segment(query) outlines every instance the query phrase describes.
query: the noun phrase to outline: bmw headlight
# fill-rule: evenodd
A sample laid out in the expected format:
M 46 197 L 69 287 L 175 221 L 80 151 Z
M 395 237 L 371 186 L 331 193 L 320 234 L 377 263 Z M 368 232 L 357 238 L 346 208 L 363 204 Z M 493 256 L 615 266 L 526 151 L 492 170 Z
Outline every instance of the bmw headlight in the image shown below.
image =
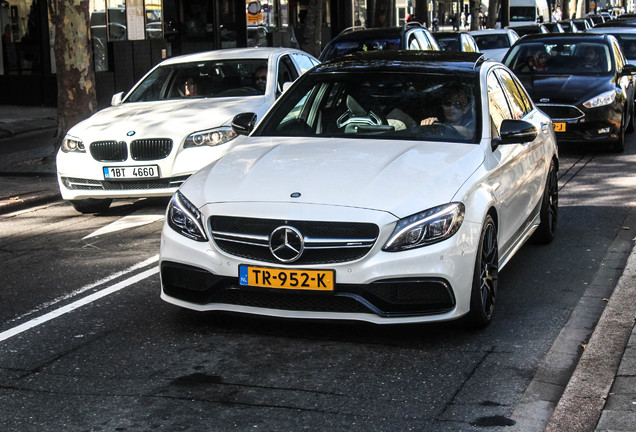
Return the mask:
M 399 220 L 391 236 L 384 246 L 382 250 L 389 252 L 403 251 L 436 243 L 449 238 L 457 232 L 462 223 L 464 218 L 465 208 L 462 203 L 451 203 L 433 208 L 427 210 Z
M 603 93 L 583 103 L 586 108 L 594 108 L 603 106 L 611 104 L 615 101 L 616 97 L 616 91 L 612 90 Z
M 66 153 L 71 152 L 78 152 L 85 153 L 85 147 L 82 140 L 78 138 L 74 137 L 70 135 L 66 135 L 63 141 L 61 146 L 61 150 Z
M 199 210 L 178 191 L 173 196 L 167 210 L 167 219 L 169 226 L 177 232 L 195 241 L 204 242 L 208 240 L 204 232 L 202 220 L 202 216 Z
M 235 138 L 238 135 L 229 127 L 222 127 L 193 133 L 186 138 L 184 148 L 208 146 L 214 146 L 226 143 Z

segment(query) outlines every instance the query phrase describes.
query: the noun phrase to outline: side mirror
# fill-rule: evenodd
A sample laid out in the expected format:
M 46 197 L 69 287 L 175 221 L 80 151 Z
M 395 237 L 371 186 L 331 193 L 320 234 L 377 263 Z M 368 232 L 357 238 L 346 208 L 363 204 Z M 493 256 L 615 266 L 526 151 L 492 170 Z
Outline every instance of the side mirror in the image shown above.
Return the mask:
M 121 105 L 124 93 L 125 92 L 120 92 L 113 95 L 111 101 L 111 105 L 114 106 Z
M 292 86 L 293 82 L 288 81 L 288 82 L 283 83 L 282 87 L 282 91 L 283 93 L 287 91 L 287 89 L 288 89 Z
M 249 135 L 252 131 L 256 123 L 257 117 L 255 113 L 248 112 L 239 114 L 234 117 L 231 124 L 233 131 L 238 135 Z
M 494 151 L 499 145 L 516 144 L 526 143 L 534 140 L 538 134 L 537 128 L 532 124 L 523 120 L 517 120 L 507 119 L 502 122 L 500 130 L 500 138 L 493 138 L 492 147 Z
M 628 63 L 623 67 L 622 72 L 625 75 L 635 75 L 636 73 L 636 65 Z

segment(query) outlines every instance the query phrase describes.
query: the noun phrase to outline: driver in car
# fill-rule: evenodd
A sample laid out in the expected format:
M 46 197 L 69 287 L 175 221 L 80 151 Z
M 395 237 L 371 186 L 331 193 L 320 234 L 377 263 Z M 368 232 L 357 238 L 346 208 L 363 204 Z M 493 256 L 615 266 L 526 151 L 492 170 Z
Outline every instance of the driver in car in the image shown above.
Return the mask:
M 454 128 L 463 138 L 472 138 L 475 129 L 474 124 L 473 110 L 472 110 L 469 90 L 456 86 L 454 86 L 444 92 L 446 99 L 442 102 L 443 114 L 444 119 L 440 120 L 436 117 L 429 117 L 421 120 L 420 126 L 431 125 L 438 122 Z

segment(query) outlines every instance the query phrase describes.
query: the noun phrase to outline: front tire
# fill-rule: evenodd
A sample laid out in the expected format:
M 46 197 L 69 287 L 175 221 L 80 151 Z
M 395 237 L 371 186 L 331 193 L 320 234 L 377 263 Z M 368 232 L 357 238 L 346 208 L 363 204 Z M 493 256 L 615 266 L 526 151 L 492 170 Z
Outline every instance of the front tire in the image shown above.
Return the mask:
M 540 213 L 540 224 L 533 235 L 532 240 L 534 243 L 545 244 L 551 243 L 555 237 L 558 217 L 558 181 L 556 164 L 552 160 L 544 191 Z
M 498 254 L 497 227 L 492 217 L 488 215 L 484 223 L 481 234 L 475 265 L 471 291 L 470 310 L 466 317 L 466 323 L 473 328 L 484 328 L 489 324 L 493 316 L 496 302 L 498 282 Z
M 624 115 L 622 121 L 618 139 L 613 145 L 612 147 L 613 151 L 617 153 L 621 153 L 624 152 L 625 148 L 625 140 L 626 130 L 625 119 L 626 115 Z
M 74 208 L 79 212 L 84 214 L 89 213 L 99 213 L 107 210 L 112 202 L 112 199 L 85 199 L 83 200 L 72 200 L 70 201 Z

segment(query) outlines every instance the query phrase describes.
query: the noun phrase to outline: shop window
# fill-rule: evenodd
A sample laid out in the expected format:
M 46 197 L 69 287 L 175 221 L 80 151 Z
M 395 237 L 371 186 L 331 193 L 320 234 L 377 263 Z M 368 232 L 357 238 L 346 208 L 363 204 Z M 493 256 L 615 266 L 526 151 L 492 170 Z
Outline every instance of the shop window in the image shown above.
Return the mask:
M 0 29 L 2 33 L 2 42 L 0 46 L 0 74 L 13 74 L 26 75 L 36 73 L 43 73 L 44 68 L 42 55 L 45 51 L 42 47 L 42 12 L 36 0 L 31 1 L 3 0 L 0 4 Z

